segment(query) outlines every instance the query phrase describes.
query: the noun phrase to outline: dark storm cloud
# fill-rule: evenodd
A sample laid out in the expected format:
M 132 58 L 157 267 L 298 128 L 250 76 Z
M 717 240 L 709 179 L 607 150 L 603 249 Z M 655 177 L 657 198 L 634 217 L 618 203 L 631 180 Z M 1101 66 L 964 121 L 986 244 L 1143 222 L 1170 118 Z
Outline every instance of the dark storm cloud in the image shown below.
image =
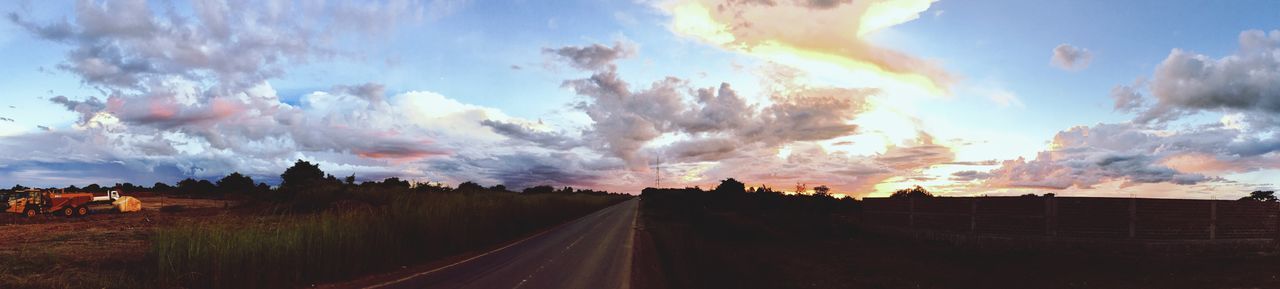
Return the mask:
M 472 157 L 462 156 L 449 159 L 432 160 L 432 168 L 441 171 L 446 175 L 469 176 L 480 176 L 488 180 L 473 179 L 457 180 L 458 182 L 465 181 L 492 182 L 505 185 L 510 188 L 518 189 L 541 185 L 564 186 L 593 186 L 606 177 L 600 168 L 593 168 L 591 164 L 573 153 L 545 153 L 518 152 L 507 154 L 500 154 L 482 157 Z
M 560 133 L 543 131 L 539 131 L 529 127 L 520 124 L 491 120 L 482 120 L 481 124 L 491 128 L 494 132 L 513 139 L 525 141 L 544 147 L 560 150 L 568 150 L 582 145 L 580 138 L 572 138 Z

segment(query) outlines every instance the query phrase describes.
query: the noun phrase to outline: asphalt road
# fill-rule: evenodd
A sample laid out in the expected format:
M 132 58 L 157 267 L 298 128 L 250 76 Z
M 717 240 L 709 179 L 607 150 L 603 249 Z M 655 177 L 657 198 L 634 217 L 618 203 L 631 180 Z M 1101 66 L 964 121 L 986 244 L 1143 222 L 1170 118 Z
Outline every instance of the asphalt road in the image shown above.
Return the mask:
M 557 228 L 476 257 L 429 271 L 419 273 L 397 280 L 365 288 L 395 289 L 456 288 L 494 289 L 570 289 L 577 288 L 590 289 L 629 288 L 631 270 L 634 227 L 638 203 L 637 198 L 601 210 Z

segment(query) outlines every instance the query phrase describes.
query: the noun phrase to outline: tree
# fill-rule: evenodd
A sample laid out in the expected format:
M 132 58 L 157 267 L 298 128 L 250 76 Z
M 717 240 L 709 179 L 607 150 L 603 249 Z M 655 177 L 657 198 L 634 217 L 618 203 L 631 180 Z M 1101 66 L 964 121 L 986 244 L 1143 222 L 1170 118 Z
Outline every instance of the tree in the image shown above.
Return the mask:
M 547 194 L 555 192 L 555 188 L 551 186 L 547 185 L 542 185 L 538 186 L 523 189 L 522 193 L 527 194 Z
M 830 188 L 824 185 L 823 185 L 818 186 L 813 188 L 814 194 L 816 196 L 824 197 L 829 196 L 830 196 Z
M 478 192 L 484 190 L 483 186 L 473 182 L 468 181 L 463 183 L 462 183 L 457 186 L 456 190 L 462 192 Z
M 195 180 L 190 177 L 179 182 L 177 188 L 177 192 L 181 194 L 196 194 L 200 195 L 205 194 L 210 194 L 216 190 L 216 186 L 207 180 Z
M 732 178 L 727 178 L 729 179 L 724 180 L 718 185 L 714 191 L 718 193 L 746 193 L 746 188 L 745 184 Z
M 282 181 L 280 188 L 286 191 L 292 191 L 303 190 L 325 180 L 325 173 L 319 168 L 318 164 L 314 164 L 299 159 L 293 166 L 287 169 L 281 176 Z
M 409 189 L 411 186 L 410 182 L 402 180 L 397 177 L 389 177 L 391 178 L 384 179 L 381 184 L 384 188 L 405 190 Z
M 1275 195 L 1275 191 L 1262 191 L 1258 190 L 1260 191 L 1255 191 L 1251 192 L 1249 196 L 1241 198 L 1240 200 L 1248 200 L 1266 202 L 1275 202 L 1280 201 Z
M 356 179 L 354 174 L 351 175 L 346 177 L 345 178 L 345 183 L 348 185 L 354 185 Z
M 911 188 L 902 189 L 894 192 L 890 197 L 894 198 L 913 197 L 911 198 L 920 197 L 935 197 L 924 188 L 918 185 Z
M 173 187 L 172 186 L 162 182 L 158 182 L 153 185 L 152 190 L 153 192 L 160 193 L 169 193 L 173 191 Z
M 234 172 L 216 182 L 218 189 L 221 193 L 249 193 L 255 190 L 255 183 L 252 178 L 241 174 L 237 172 Z
M 500 185 L 496 185 L 490 188 L 490 190 L 501 192 L 505 192 L 507 191 L 507 187 L 504 185 L 498 184 Z

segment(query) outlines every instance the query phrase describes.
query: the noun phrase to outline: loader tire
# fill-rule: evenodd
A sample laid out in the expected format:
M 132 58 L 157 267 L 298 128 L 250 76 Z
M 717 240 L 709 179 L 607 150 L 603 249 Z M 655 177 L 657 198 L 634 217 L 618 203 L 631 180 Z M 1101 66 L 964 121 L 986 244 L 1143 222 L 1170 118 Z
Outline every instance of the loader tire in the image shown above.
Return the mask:
M 39 213 L 34 209 L 26 209 L 25 211 L 24 209 L 23 215 L 28 218 L 34 218 Z
M 83 206 L 76 208 L 76 215 L 80 217 L 82 217 L 87 216 L 90 212 L 90 211 L 87 207 Z
M 66 207 L 61 210 L 62 215 L 65 217 L 71 217 L 75 216 L 75 209 L 72 207 Z

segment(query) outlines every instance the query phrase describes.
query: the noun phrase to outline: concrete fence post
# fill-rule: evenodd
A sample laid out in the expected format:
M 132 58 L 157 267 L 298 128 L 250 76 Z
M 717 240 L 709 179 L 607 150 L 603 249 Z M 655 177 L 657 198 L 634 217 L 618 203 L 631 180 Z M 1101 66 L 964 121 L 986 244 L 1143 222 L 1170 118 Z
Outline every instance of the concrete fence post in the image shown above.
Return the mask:
M 977 220 L 976 220 L 978 204 L 979 198 L 971 198 L 970 211 L 969 215 L 970 219 L 970 234 L 976 234 L 976 230 Z
M 908 227 L 910 228 L 914 228 L 915 220 L 915 198 L 913 197 L 908 197 L 909 204 L 908 219 L 909 217 Z
M 1136 206 L 1137 200 L 1136 198 L 1131 198 L 1129 205 L 1129 217 L 1128 219 L 1129 223 L 1128 238 L 1136 238 L 1136 230 L 1137 208 Z
M 1045 197 L 1045 209 L 1044 218 L 1045 234 L 1048 236 L 1056 236 L 1057 230 L 1057 212 L 1056 199 L 1053 197 Z
M 1217 200 L 1210 200 L 1210 216 L 1208 229 L 1209 233 L 1209 240 L 1216 240 L 1217 211 Z

